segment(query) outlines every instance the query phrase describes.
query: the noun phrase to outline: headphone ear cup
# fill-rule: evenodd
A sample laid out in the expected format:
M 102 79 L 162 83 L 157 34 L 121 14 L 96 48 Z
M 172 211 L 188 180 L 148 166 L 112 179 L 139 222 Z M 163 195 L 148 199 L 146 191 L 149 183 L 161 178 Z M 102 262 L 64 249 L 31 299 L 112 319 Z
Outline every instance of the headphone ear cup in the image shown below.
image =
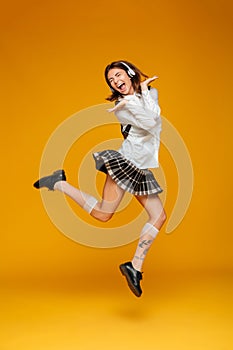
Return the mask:
M 130 68 L 127 73 L 128 73 L 128 74 L 131 78 L 135 76 L 135 72 Z

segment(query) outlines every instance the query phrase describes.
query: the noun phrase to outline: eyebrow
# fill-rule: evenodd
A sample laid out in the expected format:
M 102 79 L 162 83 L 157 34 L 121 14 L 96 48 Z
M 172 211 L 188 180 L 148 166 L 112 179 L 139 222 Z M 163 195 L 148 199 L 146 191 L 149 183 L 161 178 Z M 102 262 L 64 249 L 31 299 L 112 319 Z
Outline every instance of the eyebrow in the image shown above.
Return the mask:
M 117 71 L 114 75 L 108 78 L 109 82 L 111 79 L 114 79 L 112 78 L 121 72 L 119 71 Z

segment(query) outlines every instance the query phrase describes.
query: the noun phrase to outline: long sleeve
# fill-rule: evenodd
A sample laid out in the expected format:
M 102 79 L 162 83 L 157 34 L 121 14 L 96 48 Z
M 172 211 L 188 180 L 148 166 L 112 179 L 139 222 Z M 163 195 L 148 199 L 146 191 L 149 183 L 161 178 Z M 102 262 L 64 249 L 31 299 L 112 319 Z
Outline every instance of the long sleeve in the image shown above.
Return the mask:
M 160 115 L 160 108 L 158 102 L 158 91 L 154 88 L 149 89 L 151 90 L 143 90 L 141 95 L 142 97 L 143 103 L 145 108 L 155 113 L 155 118 Z
M 158 93 L 156 89 L 150 89 L 152 90 L 143 91 L 140 98 L 137 96 L 126 96 L 127 103 L 125 105 L 122 109 L 122 113 L 119 114 L 123 116 L 123 113 L 129 117 L 134 125 L 147 131 L 153 134 L 154 133 L 154 129 L 160 122 L 160 108 L 158 104 Z
M 152 111 L 141 106 L 131 104 L 129 101 L 126 106 L 123 108 L 126 110 L 131 114 L 137 127 L 141 128 L 150 132 L 156 125 L 156 121 L 157 115 L 154 114 L 156 113 Z

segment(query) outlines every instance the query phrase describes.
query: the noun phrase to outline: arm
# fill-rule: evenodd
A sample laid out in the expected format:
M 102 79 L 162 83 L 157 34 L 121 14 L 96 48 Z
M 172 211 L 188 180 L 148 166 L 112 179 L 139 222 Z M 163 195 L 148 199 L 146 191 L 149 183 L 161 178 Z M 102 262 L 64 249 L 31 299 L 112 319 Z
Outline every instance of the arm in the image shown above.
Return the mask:
M 108 109 L 108 112 L 114 112 L 118 117 L 118 112 L 120 115 L 120 113 L 125 111 L 129 112 L 129 117 L 131 114 L 131 117 L 126 122 L 131 123 L 135 125 L 140 128 L 150 131 L 152 129 L 151 128 L 155 127 L 156 123 L 155 113 L 149 109 L 145 109 L 145 107 L 137 105 L 131 104 L 128 100 L 124 99 L 114 107 L 110 109 Z
M 151 90 L 147 89 L 146 91 L 142 91 L 142 94 L 141 94 L 144 106 L 146 110 L 149 110 L 155 113 L 156 115 L 155 117 L 160 114 L 160 108 L 158 102 L 158 93 L 156 89 L 154 88 L 149 89 Z
M 143 106 L 136 106 L 132 104 L 128 103 L 125 107 L 133 116 L 137 121 L 142 128 L 150 132 L 150 129 L 155 127 L 158 122 L 160 123 L 160 108 L 158 104 L 158 94 L 157 90 L 153 88 L 150 91 L 148 88 L 148 84 L 158 78 L 155 75 L 154 77 L 146 79 L 145 81 L 141 82 L 141 97 L 143 102 Z
M 158 114 L 151 110 L 144 107 L 132 104 L 130 102 L 125 105 L 125 109 L 131 114 L 137 125 L 137 126 L 150 132 L 156 125 L 158 120 L 159 114 Z
M 141 86 L 141 93 L 145 108 L 150 110 L 156 113 L 155 119 L 158 114 L 160 114 L 160 108 L 158 104 L 158 94 L 157 90 L 153 88 L 150 91 L 148 88 L 148 84 L 158 78 L 159 77 L 153 76 L 155 77 L 149 78 L 147 79 L 140 84 Z

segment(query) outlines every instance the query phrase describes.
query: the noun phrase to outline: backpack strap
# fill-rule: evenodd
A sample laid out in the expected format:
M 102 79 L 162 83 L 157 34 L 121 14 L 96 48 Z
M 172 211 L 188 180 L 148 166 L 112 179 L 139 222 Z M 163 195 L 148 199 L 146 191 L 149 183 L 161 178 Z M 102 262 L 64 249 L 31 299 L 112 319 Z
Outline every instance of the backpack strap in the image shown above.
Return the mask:
M 131 124 L 127 124 L 126 126 L 121 125 L 121 132 L 124 138 L 125 139 L 126 139 L 128 135 L 131 128 Z

